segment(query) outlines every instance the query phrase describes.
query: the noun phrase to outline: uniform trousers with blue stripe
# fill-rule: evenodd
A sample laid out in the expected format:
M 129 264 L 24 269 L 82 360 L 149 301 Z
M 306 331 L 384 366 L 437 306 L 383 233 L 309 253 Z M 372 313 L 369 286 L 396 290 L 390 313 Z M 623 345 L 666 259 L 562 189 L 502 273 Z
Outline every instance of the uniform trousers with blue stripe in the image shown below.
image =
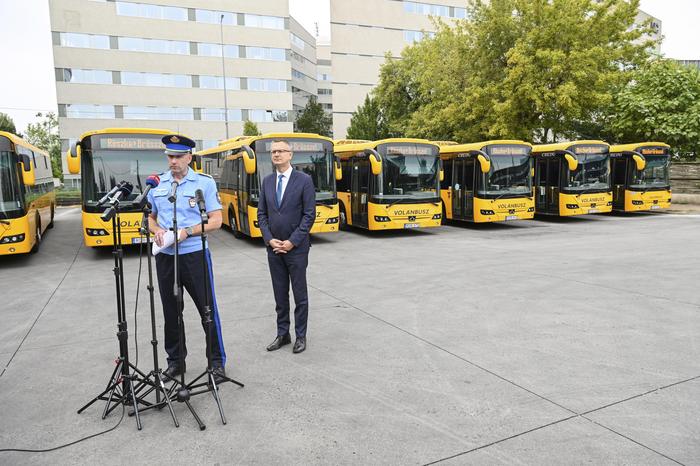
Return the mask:
M 177 256 L 181 283 L 193 300 L 199 312 L 206 338 L 206 332 L 204 308 L 205 304 L 205 293 L 207 293 L 211 312 L 212 326 L 211 338 L 212 364 L 216 366 L 225 366 L 226 356 L 223 344 L 219 314 L 215 295 L 211 258 L 208 248 L 205 252 L 208 267 L 210 289 L 206 291 L 203 274 L 202 257 L 203 251 L 197 251 Z M 179 363 L 180 351 L 178 339 L 178 313 L 176 299 L 174 295 L 174 256 L 162 253 L 155 256 L 159 289 L 163 308 L 165 325 L 165 337 L 164 346 L 168 356 L 167 360 L 169 365 Z M 183 334 L 183 357 L 187 357 L 187 351 Z

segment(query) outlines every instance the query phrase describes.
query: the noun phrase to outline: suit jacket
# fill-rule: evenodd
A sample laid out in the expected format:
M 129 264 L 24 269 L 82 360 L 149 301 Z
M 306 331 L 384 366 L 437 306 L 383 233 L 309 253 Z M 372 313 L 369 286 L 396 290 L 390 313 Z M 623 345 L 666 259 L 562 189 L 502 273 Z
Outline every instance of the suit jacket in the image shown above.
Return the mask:
M 288 240 L 294 244 L 295 248 L 301 251 L 307 251 L 310 246 L 309 234 L 315 220 L 316 213 L 315 200 L 315 190 L 312 179 L 309 175 L 296 170 L 292 170 L 279 208 L 277 208 L 276 199 L 277 170 L 264 178 L 261 186 L 258 210 L 258 221 L 265 243 L 268 244 L 271 239 Z

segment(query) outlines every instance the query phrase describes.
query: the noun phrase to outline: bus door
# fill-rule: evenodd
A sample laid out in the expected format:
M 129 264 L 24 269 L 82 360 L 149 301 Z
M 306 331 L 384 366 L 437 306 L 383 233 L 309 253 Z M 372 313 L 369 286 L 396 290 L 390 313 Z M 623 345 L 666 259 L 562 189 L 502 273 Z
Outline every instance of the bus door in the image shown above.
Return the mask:
M 542 211 L 546 210 L 547 176 L 547 159 L 537 158 L 536 161 L 536 180 L 535 184 L 536 188 L 536 210 Z
M 561 157 L 555 157 L 548 160 L 547 167 L 547 181 L 546 185 L 547 187 L 546 193 L 547 197 L 546 204 L 546 210 L 555 213 L 559 213 L 559 197 L 561 176 Z
M 238 210 L 239 214 L 240 223 L 239 227 L 241 231 L 249 235 L 251 234 L 250 229 L 248 208 L 247 208 L 250 197 L 250 181 L 252 181 L 252 176 L 258 176 L 256 175 L 247 175 L 243 165 L 243 157 L 239 157 L 234 162 L 234 178 L 236 206 Z
M 613 206 L 616 208 L 624 209 L 624 205 L 625 187 L 627 171 L 627 158 L 623 156 L 612 158 L 612 174 L 613 196 Z
M 474 159 L 471 157 L 458 157 L 454 159 L 453 174 L 453 185 L 454 189 L 453 206 L 453 217 L 457 219 L 469 219 L 473 218 L 474 173 Z
M 352 160 L 352 175 L 351 198 L 352 221 L 353 225 L 368 227 L 368 208 L 369 186 L 369 160 L 366 158 L 360 159 L 355 156 Z

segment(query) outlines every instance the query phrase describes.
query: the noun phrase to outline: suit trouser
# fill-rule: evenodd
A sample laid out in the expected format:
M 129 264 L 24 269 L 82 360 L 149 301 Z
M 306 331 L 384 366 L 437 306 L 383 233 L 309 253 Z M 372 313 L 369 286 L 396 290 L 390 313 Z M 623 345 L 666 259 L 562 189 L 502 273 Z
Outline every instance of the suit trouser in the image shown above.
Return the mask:
M 290 311 L 289 286 L 291 281 L 295 304 L 295 331 L 297 337 L 305 337 L 307 329 L 308 305 L 308 295 L 306 277 L 306 271 L 308 263 L 308 250 L 301 250 L 293 249 L 285 254 L 276 254 L 268 246 L 268 260 L 276 305 L 277 319 L 277 334 L 281 336 L 289 333 L 290 323 Z
M 206 256 L 210 288 L 205 291 L 202 263 L 202 250 L 178 256 L 181 285 L 180 294 L 184 286 L 196 306 L 202 320 L 202 325 L 206 335 L 204 307 L 205 303 L 205 292 L 210 306 L 212 323 L 211 330 L 211 340 L 212 362 L 214 366 L 225 366 L 226 358 L 221 331 L 221 327 L 214 289 L 213 270 L 209 250 L 206 250 Z M 165 337 L 164 346 L 168 355 L 167 360 L 169 364 L 175 364 L 179 362 L 180 351 L 178 337 L 178 315 L 177 304 L 174 294 L 174 256 L 161 253 L 156 256 L 156 265 L 159 289 L 163 308 L 165 325 Z M 184 327 L 183 329 L 183 357 L 187 357 L 187 349 L 185 344 Z

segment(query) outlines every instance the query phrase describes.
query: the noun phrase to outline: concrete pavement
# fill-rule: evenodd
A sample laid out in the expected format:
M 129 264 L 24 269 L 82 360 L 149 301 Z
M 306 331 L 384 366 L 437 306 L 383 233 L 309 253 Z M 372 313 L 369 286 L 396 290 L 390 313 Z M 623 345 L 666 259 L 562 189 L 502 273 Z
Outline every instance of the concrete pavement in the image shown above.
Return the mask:
M 308 351 L 295 356 L 289 347 L 270 354 L 264 350 L 275 334 L 274 305 L 264 249 L 259 241 L 237 240 L 225 230 L 210 238 L 229 374 L 247 384 L 243 390 L 228 384 L 221 389 L 229 424 L 222 426 L 214 402 L 207 394 L 192 401 L 208 428 L 201 433 L 183 405 L 175 405 L 182 427 L 175 429 L 166 411 L 144 413 L 141 433 L 129 417 L 113 432 L 52 453 L 0 453 L 0 464 L 140 463 L 265 464 L 700 464 L 700 333 L 698 280 L 700 216 L 661 213 L 536 220 L 494 225 L 452 225 L 424 231 L 376 232 L 352 231 L 315 238 L 309 267 L 310 305 Z M 112 254 L 81 247 L 79 210 L 60 208 L 55 226 L 36 255 L 0 258 L 0 281 L 4 304 L 0 309 L 0 448 L 48 448 L 103 430 L 118 422 L 119 411 L 102 421 L 98 405 L 77 416 L 76 410 L 105 387 L 117 351 Z M 129 250 L 125 262 L 131 354 L 138 333 L 140 367 L 151 370 L 150 324 L 144 262 L 136 325 L 133 321 L 139 260 L 137 248 Z M 192 302 L 187 297 L 188 375 L 196 375 L 205 367 L 204 340 Z M 161 333 L 160 301 L 156 295 L 158 328 Z

